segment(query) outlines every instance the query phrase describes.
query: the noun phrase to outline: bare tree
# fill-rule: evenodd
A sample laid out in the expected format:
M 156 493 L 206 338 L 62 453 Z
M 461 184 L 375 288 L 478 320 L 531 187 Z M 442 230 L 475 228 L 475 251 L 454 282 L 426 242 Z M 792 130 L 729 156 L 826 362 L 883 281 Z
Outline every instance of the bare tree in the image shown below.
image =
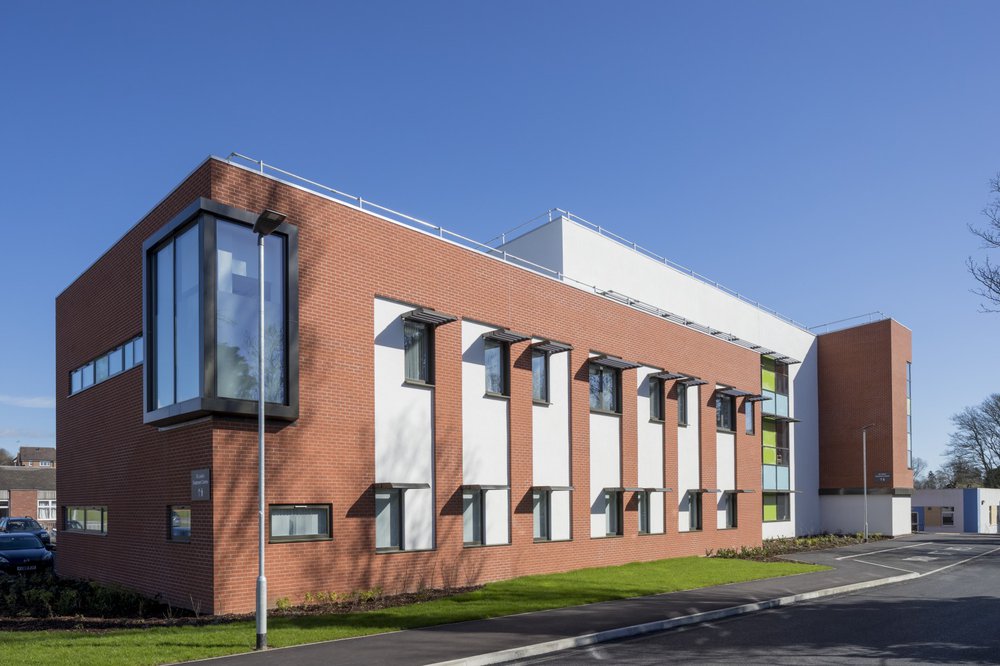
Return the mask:
M 992 394 L 979 405 L 966 408 L 951 418 L 956 430 L 950 434 L 950 439 L 946 451 L 948 462 L 945 467 L 954 483 L 959 477 L 962 484 L 972 483 L 970 479 L 973 473 L 978 476 L 980 485 L 985 480 L 994 481 L 1000 468 L 1000 394 Z
M 923 476 L 928 469 L 928 463 L 923 459 L 919 457 L 913 457 L 911 464 L 912 468 L 914 483 L 914 488 L 921 488 L 925 487 L 926 480 Z
M 1000 266 L 991 263 L 988 255 L 981 263 L 977 262 L 970 256 L 967 261 L 968 270 L 981 286 L 973 292 L 983 298 L 982 310 L 986 312 L 1000 312 Z M 994 196 L 981 213 L 988 219 L 985 227 L 969 226 L 970 231 L 981 239 L 983 243 L 982 250 L 993 250 L 1000 249 L 1000 172 L 990 182 L 990 192 Z
M 0 448 L 0 465 L 12 465 L 15 456 L 9 452 L 4 448 Z

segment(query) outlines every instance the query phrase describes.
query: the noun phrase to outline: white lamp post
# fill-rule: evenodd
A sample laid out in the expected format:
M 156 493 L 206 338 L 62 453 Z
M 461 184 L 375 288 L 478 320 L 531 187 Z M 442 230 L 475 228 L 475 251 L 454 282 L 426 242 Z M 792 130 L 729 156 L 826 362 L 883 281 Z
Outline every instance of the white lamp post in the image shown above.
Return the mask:
M 258 562 L 258 576 L 256 582 L 256 650 L 263 650 L 267 649 L 267 584 L 265 572 L 265 374 L 265 291 L 264 268 L 264 239 L 273 232 L 285 219 L 286 215 L 270 210 L 264 210 L 258 217 L 253 226 L 253 231 L 258 237 L 259 260 L 258 265 L 259 289 L 258 387 Z
M 863 492 L 864 514 L 864 541 L 866 544 L 869 540 L 868 505 L 867 478 L 867 430 L 876 424 L 872 423 L 867 425 L 862 428 L 863 469 Z

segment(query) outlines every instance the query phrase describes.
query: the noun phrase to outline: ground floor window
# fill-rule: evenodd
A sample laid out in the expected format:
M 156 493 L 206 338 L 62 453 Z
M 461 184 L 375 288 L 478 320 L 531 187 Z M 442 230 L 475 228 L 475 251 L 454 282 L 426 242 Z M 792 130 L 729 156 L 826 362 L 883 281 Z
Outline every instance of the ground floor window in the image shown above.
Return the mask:
M 738 495 L 733 492 L 727 492 L 723 494 L 723 501 L 725 513 L 725 529 L 733 529 L 738 526 L 737 515 L 737 503 Z
M 186 542 L 190 541 L 191 527 L 191 510 L 189 506 L 170 506 L 168 509 L 168 538 L 173 541 Z M 272 510 L 272 525 L 273 523 L 273 508 Z
M 468 545 L 484 545 L 484 491 L 480 489 L 463 490 L 463 544 Z
M 651 491 L 641 491 L 637 493 L 638 510 L 639 526 L 638 530 L 640 534 L 651 534 L 650 523 Z
M 623 520 L 622 511 L 622 491 L 610 489 L 604 490 L 605 508 L 606 536 L 619 536 L 623 534 L 622 527 Z
M 689 531 L 699 531 L 703 529 L 702 516 L 702 509 L 703 493 L 695 491 L 688 492 L 689 518 Z
M 790 520 L 790 494 L 786 493 L 763 493 L 763 522 L 785 522 Z
M 546 541 L 551 540 L 551 491 L 544 490 L 533 492 L 533 521 L 534 527 L 533 536 L 535 541 Z
M 68 531 L 87 532 L 101 534 L 106 534 L 108 530 L 108 510 L 106 506 L 70 506 L 65 508 L 65 516 L 64 529 Z
M 0 490 L 0 518 L 7 517 L 9 516 L 9 490 Z
M 38 491 L 37 508 L 37 519 L 44 521 L 56 521 L 56 491 Z
M 402 550 L 404 542 L 403 537 L 403 514 L 404 506 L 402 489 L 376 490 L 375 500 L 376 549 L 385 551 L 390 550 Z
M 954 506 L 946 506 L 941 508 L 942 526 L 954 526 Z
M 331 528 L 330 524 L 331 504 L 317 504 L 315 505 L 270 505 L 270 541 L 275 542 L 322 540 L 331 538 Z M 190 530 L 190 510 L 187 511 L 188 531 Z

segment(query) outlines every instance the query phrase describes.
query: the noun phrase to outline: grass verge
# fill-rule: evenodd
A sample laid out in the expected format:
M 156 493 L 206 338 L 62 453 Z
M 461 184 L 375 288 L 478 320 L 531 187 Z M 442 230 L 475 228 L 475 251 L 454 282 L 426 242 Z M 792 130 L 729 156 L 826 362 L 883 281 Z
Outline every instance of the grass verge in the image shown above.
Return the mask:
M 358 613 L 275 618 L 269 622 L 268 644 L 277 647 L 514 614 L 519 613 L 817 571 L 826 568 L 791 562 L 758 562 L 742 560 L 690 557 L 525 577 L 489 584 L 478 590 L 428 602 Z M 98 633 L 66 631 L 0 632 L 0 665 L 33 664 L 84 666 L 132 666 L 160 664 L 250 651 L 255 633 L 252 621 L 216 625 L 127 630 Z

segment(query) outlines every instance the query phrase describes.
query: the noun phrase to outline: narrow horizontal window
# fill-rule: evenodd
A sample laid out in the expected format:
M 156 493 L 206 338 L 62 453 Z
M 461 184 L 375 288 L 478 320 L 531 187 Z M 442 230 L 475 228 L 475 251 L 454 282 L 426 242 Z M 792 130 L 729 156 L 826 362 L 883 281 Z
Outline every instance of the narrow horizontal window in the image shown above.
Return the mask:
M 108 529 L 108 511 L 106 506 L 67 506 L 65 510 L 65 516 L 63 529 L 67 531 L 106 534 Z
M 314 505 L 270 505 L 270 538 L 271 542 L 284 541 L 297 541 L 320 540 L 331 538 L 331 527 L 330 523 L 331 505 L 327 504 L 318 504 Z

